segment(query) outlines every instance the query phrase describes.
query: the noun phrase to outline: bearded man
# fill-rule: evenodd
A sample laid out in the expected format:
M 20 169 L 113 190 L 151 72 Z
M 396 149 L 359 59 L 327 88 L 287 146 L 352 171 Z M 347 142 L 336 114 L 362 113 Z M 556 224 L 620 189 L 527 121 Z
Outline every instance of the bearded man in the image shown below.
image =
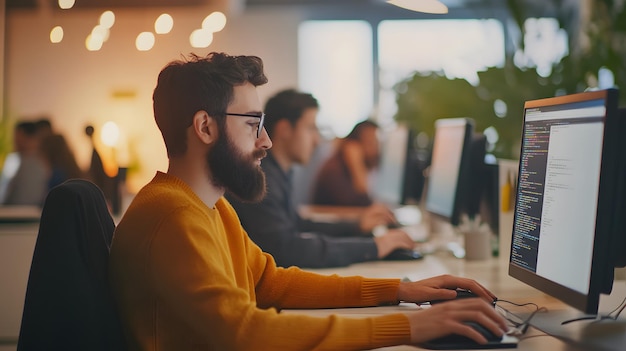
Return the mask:
M 261 59 L 254 56 L 231 56 L 221 53 L 212 53 L 205 57 L 191 56 L 188 60 L 171 62 L 161 71 L 153 96 L 154 118 L 162 133 L 169 159 L 168 173 L 159 172 L 136 195 L 116 229 L 110 253 L 109 276 L 129 350 L 356 350 L 422 342 L 452 333 L 463 334 L 485 344 L 486 339 L 463 321 L 477 321 L 501 336 L 507 322 L 487 303 L 495 297 L 474 280 L 445 275 L 416 282 L 402 282 L 398 279 L 374 279 L 318 275 L 295 268 L 278 268 L 271 255 L 264 252 L 250 240 L 232 207 L 224 197 L 226 190 L 245 201 L 259 201 L 265 193 L 265 179 L 259 164 L 272 144 L 263 126 L 264 118 L 256 87 L 267 82 Z M 322 308 L 372 306 L 455 298 L 457 287 L 470 290 L 482 298 L 448 302 L 409 314 L 399 313 L 368 318 L 322 317 L 278 313 L 282 308 Z

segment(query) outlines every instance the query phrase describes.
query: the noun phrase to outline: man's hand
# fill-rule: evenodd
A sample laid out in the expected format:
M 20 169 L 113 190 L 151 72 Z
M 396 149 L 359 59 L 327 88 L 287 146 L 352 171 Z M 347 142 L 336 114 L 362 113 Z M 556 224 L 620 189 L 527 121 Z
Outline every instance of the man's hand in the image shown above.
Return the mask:
M 474 280 L 466 278 L 457 277 L 450 275 L 442 275 L 414 282 L 401 282 L 398 289 L 398 300 L 406 302 L 411 302 L 420 303 L 433 300 L 440 300 L 453 299 L 457 296 L 455 289 L 459 288 L 469 290 L 491 304 L 497 298 L 494 294 Z
M 415 344 L 430 340 L 450 334 L 457 334 L 469 337 L 479 343 L 483 344 L 487 342 L 484 336 L 463 322 L 473 321 L 478 323 L 490 330 L 494 334 L 500 336 L 507 330 L 507 325 L 505 319 L 489 304 L 482 299 L 476 298 L 470 298 L 466 299 L 451 301 L 433 306 L 420 311 L 408 314 L 411 332 L 411 342 Z
M 382 225 L 397 224 L 397 221 L 392 211 L 386 206 L 382 204 L 377 203 L 371 205 L 366 208 L 360 217 L 359 222 L 360 229 L 364 232 L 370 232 L 377 226 Z
M 414 241 L 404 231 L 397 229 L 392 229 L 387 231 L 382 235 L 374 238 L 378 251 L 378 258 L 383 258 L 396 249 L 400 248 L 409 249 L 413 249 L 415 245 Z

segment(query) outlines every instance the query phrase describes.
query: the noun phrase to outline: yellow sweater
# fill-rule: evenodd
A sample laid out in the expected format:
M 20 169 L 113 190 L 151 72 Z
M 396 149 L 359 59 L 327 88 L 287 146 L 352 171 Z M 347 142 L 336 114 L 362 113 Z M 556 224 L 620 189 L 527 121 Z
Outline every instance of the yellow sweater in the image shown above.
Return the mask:
M 277 312 L 283 308 L 320 308 L 366 306 L 396 303 L 398 280 L 316 275 L 293 267 L 287 269 L 276 266 L 271 255 L 263 252 L 248 237 L 231 205 L 222 197 L 213 208 L 208 208 L 183 181 L 159 171 L 152 181 L 138 193 L 116 229 L 111 250 L 109 275 L 130 350 L 358 350 L 410 343 L 409 321 L 402 313 L 370 318 L 348 318 L 333 316 L 323 318 Z

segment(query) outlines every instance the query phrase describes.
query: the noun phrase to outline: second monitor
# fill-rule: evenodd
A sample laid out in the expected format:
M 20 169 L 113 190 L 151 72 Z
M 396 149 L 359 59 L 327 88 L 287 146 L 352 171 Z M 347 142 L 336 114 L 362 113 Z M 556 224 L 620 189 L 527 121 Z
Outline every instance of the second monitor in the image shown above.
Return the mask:
M 484 162 L 486 146 L 486 140 L 483 134 L 474 132 L 474 121 L 469 118 L 448 118 L 437 120 L 435 124 L 435 133 L 430 167 L 428 173 L 428 183 L 426 191 L 425 210 L 430 214 L 455 226 L 459 225 L 463 214 L 472 219 L 481 212 L 481 202 L 485 197 L 487 186 L 486 181 L 489 177 L 489 169 Z

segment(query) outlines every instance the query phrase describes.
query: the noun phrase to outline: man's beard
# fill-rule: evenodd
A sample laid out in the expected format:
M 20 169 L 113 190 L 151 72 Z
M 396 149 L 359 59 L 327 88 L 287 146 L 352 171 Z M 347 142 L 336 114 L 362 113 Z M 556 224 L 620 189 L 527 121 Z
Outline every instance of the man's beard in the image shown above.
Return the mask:
M 246 202 L 258 202 L 262 200 L 266 193 L 266 185 L 265 174 L 255 161 L 266 156 L 266 151 L 263 149 L 256 150 L 249 156 L 244 155 L 237 148 L 227 134 L 225 130 L 221 130 L 219 138 L 211 150 L 207 151 L 206 162 L 212 176 L 212 181 L 213 185 L 224 188 L 241 201 Z

